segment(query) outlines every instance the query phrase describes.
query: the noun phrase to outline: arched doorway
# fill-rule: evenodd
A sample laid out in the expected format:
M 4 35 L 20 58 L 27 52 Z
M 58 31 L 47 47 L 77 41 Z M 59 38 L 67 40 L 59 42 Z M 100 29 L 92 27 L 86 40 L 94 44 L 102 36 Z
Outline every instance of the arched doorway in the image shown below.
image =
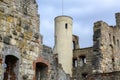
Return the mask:
M 36 80 L 47 80 L 47 76 L 48 74 L 47 75 L 48 71 L 48 66 L 46 64 L 42 63 L 36 63 Z
M 18 76 L 19 66 L 19 59 L 16 57 L 12 55 L 6 55 L 5 60 L 5 68 L 6 70 L 4 72 L 4 76 L 3 80 L 18 80 Z
M 35 71 L 35 74 L 33 80 L 49 80 L 48 77 L 49 77 L 50 63 L 47 61 L 43 59 L 45 58 L 41 57 L 38 57 L 37 60 L 36 59 L 33 63 L 33 67 Z

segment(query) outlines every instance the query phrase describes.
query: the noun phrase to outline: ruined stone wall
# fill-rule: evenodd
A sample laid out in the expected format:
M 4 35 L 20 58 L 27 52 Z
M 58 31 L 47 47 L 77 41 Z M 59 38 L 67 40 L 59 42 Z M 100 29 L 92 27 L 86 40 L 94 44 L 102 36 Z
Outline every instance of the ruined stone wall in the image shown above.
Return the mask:
M 16 65 L 19 65 L 18 72 L 19 70 L 18 75 L 19 73 L 18 79 L 21 80 L 23 79 L 23 76 L 27 76 L 28 77 L 27 80 L 32 80 L 35 73 L 34 74 L 33 65 L 33 61 L 37 59 L 39 52 L 40 54 L 42 49 L 41 44 L 41 35 L 39 33 L 39 16 L 37 10 L 37 5 L 35 1 L 36 0 L 0 0 L 0 59 L 2 59 L 2 63 L 0 65 L 0 76 L 4 77 L 4 69 L 5 59 L 7 55 L 12 55 L 18 58 L 19 60 L 19 64 Z
M 48 71 L 49 80 L 70 80 L 70 76 L 66 74 L 63 70 L 63 69 L 59 63 L 58 65 L 58 59 L 56 54 L 53 54 L 53 52 L 52 48 L 49 47 L 45 45 L 43 45 L 43 49 L 42 54 L 41 56 L 47 61 L 50 63 L 50 69 Z
M 94 32 L 93 39 L 94 45 L 93 43 L 93 48 L 81 49 L 76 49 L 74 50 L 73 59 L 73 75 L 72 80 L 76 79 L 77 80 L 99 80 L 97 79 L 104 80 L 118 80 L 120 79 L 119 75 L 120 77 L 120 48 L 119 50 L 120 46 L 120 27 L 119 23 L 120 17 L 120 13 L 116 13 L 116 26 L 110 26 L 106 23 L 102 21 L 97 21 L 99 22 L 94 23 Z M 82 66 L 80 65 L 81 63 L 80 59 L 81 57 L 83 61 L 85 64 L 84 59 L 86 55 L 86 64 Z M 84 75 L 81 73 L 85 73 Z M 82 77 L 83 75 L 84 77 L 84 78 Z M 87 75 L 86 73 L 87 71 Z
M 90 75 L 84 80 L 120 80 L 120 72 L 119 71 L 117 72 L 104 73 L 96 74 Z
M 120 35 L 119 31 L 120 32 L 119 28 L 115 26 L 110 26 L 106 23 L 102 21 L 99 21 L 95 23 L 94 26 L 94 35 L 93 39 L 94 41 L 93 52 L 94 56 L 93 63 L 95 70 L 93 70 L 93 72 L 97 72 L 96 71 L 101 73 L 105 73 L 109 72 L 118 71 L 120 70 L 120 55 L 119 51 L 120 53 L 119 46 L 120 48 L 119 44 L 120 45 L 119 41 L 120 37 L 119 35 Z
M 92 62 L 93 54 L 92 56 L 93 50 L 93 49 L 94 48 L 91 47 L 87 48 L 77 49 L 73 51 L 73 80 L 75 79 L 78 80 L 84 80 L 86 76 L 90 75 L 91 73 L 92 75 Z M 77 60 L 77 65 L 76 63 Z

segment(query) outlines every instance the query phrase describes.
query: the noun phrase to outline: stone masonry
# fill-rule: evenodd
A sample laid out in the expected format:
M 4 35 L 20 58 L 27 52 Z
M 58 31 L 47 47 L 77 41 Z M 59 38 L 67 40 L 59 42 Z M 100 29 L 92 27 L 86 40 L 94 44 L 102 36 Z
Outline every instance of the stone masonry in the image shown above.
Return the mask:
M 42 36 L 38 33 L 40 32 L 39 27 L 40 23 L 39 22 L 39 17 L 37 9 L 38 11 L 38 6 L 35 0 L 0 0 L 0 80 L 43 80 L 70 80 L 68 75 L 64 72 L 62 67 L 58 66 L 61 64 L 58 64 L 58 59 L 57 55 L 54 55 L 52 50 L 53 49 L 47 46 L 43 45 L 42 44 Z
M 10 80 L 21 80 L 25 78 L 27 78 L 27 80 L 32 80 L 35 73 L 34 74 L 33 65 L 33 61 L 37 59 L 39 52 L 40 54 L 42 50 L 41 41 L 41 36 L 39 33 L 39 16 L 37 10 L 37 5 L 35 1 L 33 0 L 0 0 L 0 58 L 1 62 L 0 67 L 0 72 L 1 80 L 5 80 L 10 78 Z M 17 61 L 14 62 L 10 62 L 7 60 L 13 60 L 12 59 Z M 14 67 L 14 72 L 13 70 Z M 9 77 L 10 76 L 12 77 Z
M 93 40 L 93 45 L 92 47 L 82 48 L 79 47 L 79 37 L 75 35 L 72 35 L 72 27 L 71 23 L 69 24 L 65 22 L 69 20 L 67 20 L 61 23 L 58 23 L 61 25 L 57 25 L 56 33 L 57 37 L 55 35 L 55 39 L 59 37 L 59 40 L 57 40 L 57 43 L 59 43 L 58 41 L 66 35 L 60 34 L 62 33 L 60 32 L 64 30 L 69 32 L 70 30 L 70 35 L 68 34 L 67 33 L 66 38 L 67 39 L 62 41 L 67 44 L 66 46 L 61 45 L 65 47 L 58 46 L 62 44 L 57 45 L 57 46 L 56 50 L 60 50 L 58 55 L 56 52 L 55 54 L 52 48 L 45 45 L 43 45 L 42 40 L 43 36 L 40 33 L 40 21 L 38 13 L 38 6 L 35 0 L 0 0 L 0 80 L 120 80 L 120 26 L 120 13 L 116 13 L 115 15 L 116 19 L 116 25 L 114 26 L 110 26 L 106 23 L 102 21 L 98 21 L 94 23 L 94 28 L 93 26 L 94 31 Z M 63 60 L 67 60 L 71 62 L 70 66 L 65 66 L 67 63 L 66 61 L 64 66 L 62 64 Z M 70 74 L 66 73 L 67 68 L 69 68 Z M 69 51 L 73 51 L 71 57 L 70 55 L 69 54 Z M 67 16 L 60 16 L 64 18 Z M 68 54 L 63 53 L 67 51 Z M 70 45 L 69 49 L 68 49 L 67 45 L 68 45 L 68 47 Z M 67 42 L 68 38 L 69 39 L 68 43 Z M 72 66 L 72 70 L 71 69 L 71 64 Z M 59 30 L 59 34 L 58 36 L 58 32 Z M 59 55 L 62 53 L 64 54 Z M 69 58 L 67 55 L 69 55 Z M 66 69 L 64 70 L 65 67 Z
M 74 49 L 73 52 L 73 76 L 72 80 L 104 80 L 120 80 L 120 49 L 120 31 L 120 13 L 116 13 L 115 15 L 116 19 L 116 25 L 114 26 L 110 26 L 106 23 L 102 21 L 98 21 L 94 23 L 94 28 L 93 43 L 94 41 L 93 47 L 87 48 L 80 49 L 82 48 Z

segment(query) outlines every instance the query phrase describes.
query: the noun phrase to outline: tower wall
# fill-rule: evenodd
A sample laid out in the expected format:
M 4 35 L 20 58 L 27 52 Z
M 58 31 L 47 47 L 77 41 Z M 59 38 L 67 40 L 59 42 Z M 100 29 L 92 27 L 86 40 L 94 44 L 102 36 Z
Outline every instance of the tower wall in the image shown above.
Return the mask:
M 116 26 L 120 26 L 120 13 L 116 13 L 115 15 L 116 19 Z
M 67 16 L 59 16 L 55 18 L 55 46 L 54 50 L 56 54 L 57 52 L 58 56 L 58 60 L 59 62 L 62 66 L 64 71 L 68 74 L 72 75 L 72 59 L 73 55 L 72 50 L 72 18 Z

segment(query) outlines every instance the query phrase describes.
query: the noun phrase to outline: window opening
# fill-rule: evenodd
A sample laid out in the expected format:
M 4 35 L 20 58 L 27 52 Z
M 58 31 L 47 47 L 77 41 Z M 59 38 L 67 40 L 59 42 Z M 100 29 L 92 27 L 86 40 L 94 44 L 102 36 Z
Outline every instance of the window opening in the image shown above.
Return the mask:
M 113 43 L 116 44 L 115 40 L 115 36 L 113 36 Z
M 82 73 L 82 77 L 85 78 L 87 78 L 88 73 L 87 75 L 87 73 Z
M 36 80 L 47 80 L 48 67 L 46 64 L 42 63 L 36 63 Z
M 80 56 L 79 58 L 80 60 L 80 66 L 84 66 L 82 65 L 86 64 L 86 56 L 82 55 L 84 56 Z
M 115 61 L 114 58 L 112 58 L 113 70 L 115 69 L 115 63 L 114 65 Z
M 65 29 L 67 29 L 68 28 L 68 24 L 66 23 L 65 25 Z
M 109 37 L 111 43 L 111 34 L 109 34 Z
M 75 41 L 73 41 L 73 49 L 75 49 Z
M 73 59 L 73 66 L 74 68 L 77 67 L 77 58 Z
M 119 40 L 117 40 L 117 45 L 119 48 Z
M 5 66 L 4 79 L 2 80 L 18 80 L 18 76 L 19 66 L 19 61 L 17 57 L 16 59 L 16 57 L 11 55 L 7 55 L 5 58 Z

